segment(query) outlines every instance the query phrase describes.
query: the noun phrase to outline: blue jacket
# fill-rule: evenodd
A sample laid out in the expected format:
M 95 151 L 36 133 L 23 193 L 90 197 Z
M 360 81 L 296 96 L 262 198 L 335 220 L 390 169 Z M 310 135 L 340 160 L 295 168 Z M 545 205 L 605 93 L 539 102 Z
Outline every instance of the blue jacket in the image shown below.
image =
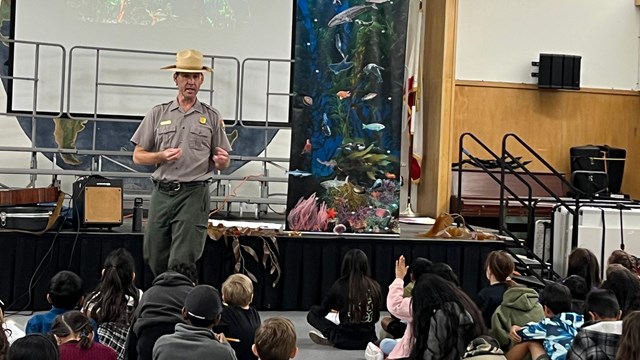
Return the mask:
M 561 313 L 550 318 L 546 318 L 539 322 L 535 322 L 529 323 L 518 332 L 523 341 L 541 340 L 548 356 L 552 360 L 565 360 L 569 348 L 580 327 L 583 325 L 584 321 L 583 315 L 570 312 Z

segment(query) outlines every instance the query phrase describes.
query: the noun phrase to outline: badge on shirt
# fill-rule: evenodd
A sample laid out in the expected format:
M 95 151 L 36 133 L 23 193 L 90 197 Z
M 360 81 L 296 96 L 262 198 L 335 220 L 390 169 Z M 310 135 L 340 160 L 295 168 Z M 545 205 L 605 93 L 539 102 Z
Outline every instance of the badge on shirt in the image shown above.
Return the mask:
M 170 120 L 164 120 L 160 122 L 161 127 L 162 126 L 167 125 L 169 125 L 173 122 Z
M 206 124 L 207 121 L 205 117 L 200 117 L 199 122 L 202 124 Z

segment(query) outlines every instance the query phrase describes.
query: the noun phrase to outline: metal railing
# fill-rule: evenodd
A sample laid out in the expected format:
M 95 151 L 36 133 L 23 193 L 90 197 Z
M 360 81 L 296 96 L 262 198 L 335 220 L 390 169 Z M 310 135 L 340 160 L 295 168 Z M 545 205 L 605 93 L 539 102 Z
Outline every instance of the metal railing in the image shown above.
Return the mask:
M 98 145 L 98 139 L 103 135 L 97 130 L 106 123 L 123 124 L 135 124 L 141 121 L 141 115 L 129 114 L 118 116 L 100 114 L 103 89 L 117 89 L 125 94 L 127 89 L 174 92 L 176 88 L 137 82 L 116 82 L 101 78 L 105 56 L 131 57 L 138 56 L 150 58 L 176 56 L 172 53 L 125 49 L 78 46 L 71 48 L 67 65 L 66 50 L 62 45 L 27 41 L 7 40 L 8 43 L 33 46 L 35 50 L 33 77 L 3 75 L 1 80 L 14 81 L 31 81 L 33 85 L 32 109 L 28 112 L 0 112 L 0 115 L 14 116 L 31 121 L 31 146 L 0 146 L 0 152 L 31 153 L 29 164 L 15 167 L 0 167 L 0 174 L 28 175 L 30 180 L 26 187 L 33 187 L 39 176 L 52 176 L 52 183 L 61 175 L 80 176 L 101 175 L 107 177 L 137 179 L 148 179 L 151 174 L 148 170 L 134 165 L 131 161 L 132 151 L 128 149 L 101 149 Z M 233 119 L 226 119 L 228 132 L 240 128 L 249 128 L 265 133 L 261 137 L 263 152 L 259 154 L 233 154 L 230 159 L 248 163 L 257 162 L 261 164 L 260 174 L 250 176 L 216 173 L 211 176 L 217 184 L 217 193 L 212 194 L 211 201 L 216 202 L 253 204 L 257 206 L 256 217 L 267 212 L 270 205 L 282 205 L 286 203 L 285 194 L 273 194 L 269 189 L 269 183 L 288 183 L 288 176 L 269 176 L 269 164 L 289 162 L 288 156 L 268 156 L 268 147 L 276 132 L 289 126 L 272 126 L 269 117 L 269 98 L 273 96 L 289 96 L 293 95 L 267 91 L 265 102 L 266 106 L 264 124 L 250 125 L 242 120 L 241 95 L 245 86 L 251 86 L 251 79 L 244 76 L 245 65 L 248 61 L 266 63 L 268 73 L 273 62 L 293 62 L 288 60 L 254 58 L 243 61 L 241 66 L 237 58 L 227 56 L 205 55 L 205 60 L 213 67 L 223 61 L 231 65 L 235 72 L 229 77 L 235 79 L 231 92 L 233 99 Z M 59 97 L 60 110 L 55 113 L 44 113 L 38 107 L 38 94 L 44 91 L 40 85 L 40 48 L 45 46 L 60 49 L 61 56 L 58 60 L 63 64 L 60 69 L 61 87 Z M 42 135 L 38 131 L 38 122 L 51 120 L 53 118 L 63 118 L 83 122 L 90 135 L 90 145 L 71 148 L 39 146 Z M 73 91 L 78 81 L 74 80 L 77 58 L 85 61 L 88 53 L 92 59 L 93 77 L 89 86 L 93 91 L 91 104 L 82 104 L 92 108 L 91 112 L 75 111 L 76 101 Z M 234 195 L 229 192 L 232 182 L 237 182 L 257 184 L 258 190 L 256 196 Z M 219 87 L 214 72 L 206 77 L 206 85 L 201 90 L 210 105 L 216 106 L 214 93 Z M 58 161 L 63 155 L 87 157 L 89 165 L 84 167 L 74 166 L 57 167 Z M 39 168 L 36 154 L 43 154 L 52 161 L 51 169 Z M 139 191 L 131 193 L 125 187 L 124 192 L 125 199 L 142 196 Z M 267 73 L 267 85 L 270 89 L 271 74 Z M 102 137 L 101 141 L 110 141 Z

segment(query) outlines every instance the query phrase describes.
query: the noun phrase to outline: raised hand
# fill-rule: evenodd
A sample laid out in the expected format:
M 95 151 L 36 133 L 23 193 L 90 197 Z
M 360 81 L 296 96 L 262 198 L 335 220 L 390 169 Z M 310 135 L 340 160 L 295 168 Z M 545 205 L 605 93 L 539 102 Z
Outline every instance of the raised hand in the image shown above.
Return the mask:
M 397 261 L 396 259 L 395 266 L 395 270 L 396 278 L 404 279 L 408 271 L 409 267 L 405 265 L 405 259 L 403 255 L 401 255 Z

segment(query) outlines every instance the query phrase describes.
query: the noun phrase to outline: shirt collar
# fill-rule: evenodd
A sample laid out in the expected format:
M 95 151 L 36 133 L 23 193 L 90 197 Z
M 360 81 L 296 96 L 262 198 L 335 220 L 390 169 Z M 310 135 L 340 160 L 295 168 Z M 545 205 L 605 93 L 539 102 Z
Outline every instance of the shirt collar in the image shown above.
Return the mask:
M 204 111 L 203 106 L 197 97 L 196 100 L 194 104 L 191 109 L 187 113 L 194 111 L 199 113 L 203 113 Z M 171 111 L 178 110 L 180 106 L 177 98 L 175 98 L 172 102 L 169 108 L 170 110 Z

